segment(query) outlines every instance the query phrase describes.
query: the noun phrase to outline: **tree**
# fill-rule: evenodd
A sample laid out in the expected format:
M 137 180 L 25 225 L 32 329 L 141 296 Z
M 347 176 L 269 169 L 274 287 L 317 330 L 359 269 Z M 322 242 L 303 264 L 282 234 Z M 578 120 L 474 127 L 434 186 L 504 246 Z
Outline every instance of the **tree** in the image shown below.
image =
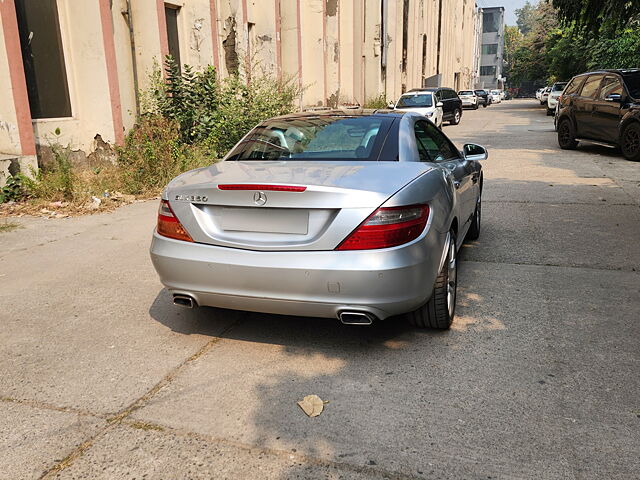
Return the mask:
M 558 81 L 566 81 L 578 73 L 586 71 L 587 67 L 589 48 L 585 48 L 589 42 L 581 33 L 573 28 L 557 29 L 551 32 L 547 38 L 546 43 L 546 52 L 545 59 L 547 66 L 549 77 L 549 82 Z
M 517 17 L 516 22 L 518 28 L 523 35 L 527 35 L 532 29 L 535 23 L 536 19 L 536 7 L 527 0 L 523 7 L 515 10 L 516 16 Z
M 518 27 L 512 26 L 505 26 L 504 37 L 505 39 L 504 44 L 504 56 L 503 75 L 509 79 L 511 74 L 511 68 L 514 61 L 515 53 L 522 45 L 524 38 Z
M 558 11 L 559 16 L 565 26 L 573 25 L 577 28 L 586 32 L 597 35 L 603 32 L 620 30 L 640 20 L 640 0 L 550 0 L 552 4 Z
M 620 32 L 612 38 L 599 38 L 591 42 L 589 50 L 590 54 L 587 64 L 587 69 L 591 70 L 605 68 L 631 68 L 640 66 L 640 33 L 637 28 L 629 28 Z

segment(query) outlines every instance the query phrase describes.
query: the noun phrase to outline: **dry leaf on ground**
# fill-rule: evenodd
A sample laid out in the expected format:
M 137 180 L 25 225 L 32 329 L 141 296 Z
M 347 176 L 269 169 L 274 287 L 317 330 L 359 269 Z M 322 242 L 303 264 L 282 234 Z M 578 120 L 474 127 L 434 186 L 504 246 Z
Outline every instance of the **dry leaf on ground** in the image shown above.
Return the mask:
M 301 409 L 310 417 L 315 417 L 321 414 L 324 408 L 324 403 L 321 398 L 316 395 L 307 395 L 302 400 L 297 402 Z

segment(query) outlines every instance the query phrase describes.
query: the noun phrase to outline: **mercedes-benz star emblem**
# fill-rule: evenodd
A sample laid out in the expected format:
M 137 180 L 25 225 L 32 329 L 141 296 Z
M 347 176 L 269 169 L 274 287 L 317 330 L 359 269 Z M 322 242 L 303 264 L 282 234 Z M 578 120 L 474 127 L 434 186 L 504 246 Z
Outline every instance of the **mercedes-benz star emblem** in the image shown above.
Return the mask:
M 265 205 L 267 201 L 267 197 L 265 193 L 261 191 L 254 193 L 254 203 L 259 206 Z

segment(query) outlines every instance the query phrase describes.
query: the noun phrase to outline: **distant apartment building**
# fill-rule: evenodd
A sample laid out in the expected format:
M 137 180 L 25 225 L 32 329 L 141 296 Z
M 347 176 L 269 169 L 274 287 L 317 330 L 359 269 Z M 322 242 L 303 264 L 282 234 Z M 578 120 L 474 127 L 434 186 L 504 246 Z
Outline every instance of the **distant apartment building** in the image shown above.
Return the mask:
M 480 61 L 477 86 L 480 88 L 491 89 L 504 89 L 504 79 L 502 75 L 504 44 L 504 7 L 490 7 L 480 9 L 481 22 Z
M 424 85 L 427 78 L 437 78 L 440 84 L 458 89 L 469 88 L 475 83 L 474 51 L 477 40 L 478 11 L 474 0 L 43 0 L 0 0 L 0 133 L 0 182 L 18 163 L 34 165 L 38 149 L 53 139 L 87 156 L 104 143 L 120 145 L 141 112 L 140 92 L 149 86 L 149 73 L 167 54 L 198 69 L 213 64 L 222 77 L 236 73 L 245 77 L 250 63 L 278 77 L 291 77 L 305 89 L 299 101 L 299 108 L 363 104 L 369 99 L 383 95 L 391 101 L 407 90 Z

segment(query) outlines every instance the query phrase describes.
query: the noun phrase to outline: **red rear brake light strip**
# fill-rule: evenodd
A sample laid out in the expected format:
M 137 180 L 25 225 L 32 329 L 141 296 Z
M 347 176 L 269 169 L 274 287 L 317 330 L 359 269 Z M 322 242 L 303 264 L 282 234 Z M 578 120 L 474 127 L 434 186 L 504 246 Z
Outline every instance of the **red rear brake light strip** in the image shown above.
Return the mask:
M 218 185 L 218 190 L 254 190 L 271 191 L 294 192 L 303 192 L 308 188 L 305 186 L 279 185 L 260 184 L 222 184 Z

